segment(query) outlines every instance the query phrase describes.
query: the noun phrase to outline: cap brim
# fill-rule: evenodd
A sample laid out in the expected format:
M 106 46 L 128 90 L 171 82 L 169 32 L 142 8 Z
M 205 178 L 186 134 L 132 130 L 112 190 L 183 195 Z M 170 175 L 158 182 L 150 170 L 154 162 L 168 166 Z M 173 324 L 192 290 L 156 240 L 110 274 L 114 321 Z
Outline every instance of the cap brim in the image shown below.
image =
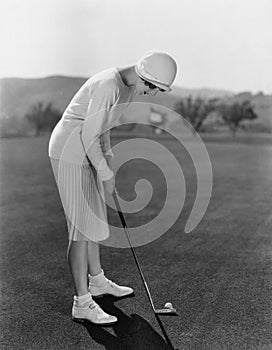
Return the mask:
M 158 86 L 156 85 L 159 89 L 164 90 L 160 92 L 170 92 L 173 90 L 170 88 L 166 89 Z M 155 84 L 154 83 L 154 85 L 155 85 Z
M 145 78 L 143 79 L 151 83 L 160 89 L 164 91 L 162 92 L 169 92 L 173 90 L 169 87 L 167 88 L 166 89 L 165 85 L 161 85 L 156 83 L 155 82 Z
M 151 83 L 156 86 L 160 89 L 165 90 L 162 92 L 169 92 L 173 90 L 169 87 L 156 81 L 145 76 L 144 72 L 141 71 L 137 65 L 136 64 L 135 68 L 137 75 L 141 77 L 143 79 Z
M 169 87 L 164 86 L 166 85 L 161 84 L 149 79 L 145 78 L 142 78 L 145 80 L 151 83 L 160 89 L 165 90 L 162 92 L 170 92 L 171 90 L 171 88 Z
M 173 90 L 170 88 L 166 89 L 168 90 L 163 89 L 164 91 L 162 92 L 171 92 Z M 160 89 L 161 89 L 161 88 L 160 87 Z

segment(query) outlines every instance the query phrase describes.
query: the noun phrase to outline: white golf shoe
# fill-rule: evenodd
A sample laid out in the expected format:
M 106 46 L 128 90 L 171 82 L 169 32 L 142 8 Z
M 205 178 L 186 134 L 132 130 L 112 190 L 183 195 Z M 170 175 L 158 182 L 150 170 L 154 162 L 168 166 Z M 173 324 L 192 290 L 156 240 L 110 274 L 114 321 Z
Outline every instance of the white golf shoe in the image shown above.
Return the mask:
M 113 282 L 105 277 L 103 269 L 102 271 L 99 275 L 95 276 L 93 276 L 89 275 L 89 291 L 92 296 L 97 298 L 102 296 L 109 295 L 113 296 L 117 298 L 122 298 L 134 295 L 134 292 L 132 288 L 124 286 L 121 286 Z
M 82 323 L 86 321 L 90 322 L 97 325 L 105 326 L 113 324 L 117 322 L 119 320 L 114 316 L 110 315 L 103 311 L 101 308 L 94 300 L 90 299 L 90 300 L 86 302 L 83 306 L 76 306 L 76 302 L 75 299 L 73 304 L 72 311 L 72 318 L 74 321 Z

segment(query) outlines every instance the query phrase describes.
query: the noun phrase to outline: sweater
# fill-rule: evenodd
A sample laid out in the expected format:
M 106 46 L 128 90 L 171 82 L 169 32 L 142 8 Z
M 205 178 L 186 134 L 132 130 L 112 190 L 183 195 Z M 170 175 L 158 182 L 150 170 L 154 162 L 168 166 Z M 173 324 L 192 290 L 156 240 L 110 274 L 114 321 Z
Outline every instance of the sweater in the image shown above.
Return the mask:
M 86 154 L 97 171 L 98 175 L 102 181 L 109 180 L 114 175 L 106 162 L 105 155 L 113 156 L 110 145 L 110 128 L 118 125 L 118 121 L 124 110 L 132 100 L 135 93 L 135 87 L 130 87 L 125 85 L 117 68 L 113 67 L 96 74 L 87 80 L 74 96 L 64 112 L 61 118 L 53 130 L 49 140 L 48 153 L 51 158 L 58 159 L 75 164 L 83 164 L 86 160 Z

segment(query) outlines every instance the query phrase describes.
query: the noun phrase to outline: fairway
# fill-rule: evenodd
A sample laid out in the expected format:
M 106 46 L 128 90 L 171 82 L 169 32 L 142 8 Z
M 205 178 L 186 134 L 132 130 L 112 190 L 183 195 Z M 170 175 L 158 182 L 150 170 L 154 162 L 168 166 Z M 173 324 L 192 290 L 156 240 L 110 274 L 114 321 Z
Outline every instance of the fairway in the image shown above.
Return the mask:
M 184 171 L 187 192 L 183 211 L 171 229 L 157 240 L 136 249 L 156 305 L 160 307 L 167 301 L 171 301 L 179 313 L 178 317 L 161 319 L 175 348 L 182 350 L 272 350 L 272 206 L 271 178 L 272 170 L 272 146 L 263 144 L 224 143 L 210 142 L 206 144 L 211 160 L 213 172 L 213 192 L 206 215 L 194 231 L 188 234 L 183 233 L 196 193 L 196 177 L 193 165 L 185 151 L 172 139 L 162 138 L 162 144 L 174 154 L 180 162 Z M 101 302 L 105 310 L 118 317 L 119 322 L 111 328 L 99 328 L 88 324 L 86 328 L 71 321 L 71 312 L 73 289 L 66 261 L 67 236 L 65 219 L 47 153 L 49 136 L 1 140 L 1 314 L 1 332 L 0 349 L 54 350 L 52 349 L 83 350 L 167 350 L 163 337 L 150 308 L 130 250 L 102 246 L 101 257 L 103 268 L 111 280 L 133 287 L 136 297 L 114 302 L 107 300 Z M 126 215 L 129 227 L 133 227 L 151 220 L 160 211 L 165 194 L 164 178 L 155 166 L 140 160 L 136 160 L 120 169 L 117 179 L 118 190 L 126 200 L 134 200 L 134 182 L 143 177 L 152 183 L 154 196 L 146 208 L 139 213 Z M 109 209 L 109 219 L 112 224 L 119 225 L 118 215 Z

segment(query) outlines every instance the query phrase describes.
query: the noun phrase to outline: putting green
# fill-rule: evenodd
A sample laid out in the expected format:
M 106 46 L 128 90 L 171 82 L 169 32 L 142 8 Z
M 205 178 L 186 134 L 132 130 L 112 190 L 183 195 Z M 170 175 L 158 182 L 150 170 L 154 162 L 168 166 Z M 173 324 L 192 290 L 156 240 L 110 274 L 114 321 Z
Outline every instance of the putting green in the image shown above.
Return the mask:
M 170 338 L 176 348 L 210 350 L 229 349 L 262 350 L 272 348 L 272 296 L 271 289 L 272 271 L 271 256 L 272 246 L 271 185 L 272 163 L 272 147 L 268 145 L 251 145 L 212 142 L 206 144 L 211 159 L 214 179 L 212 196 L 206 215 L 194 231 L 189 234 L 184 234 L 184 228 L 196 194 L 196 176 L 190 158 L 173 140 L 165 138 L 162 142 L 176 156 L 183 166 L 187 192 L 183 211 L 171 229 L 157 240 L 136 249 L 140 261 L 157 307 L 162 307 L 168 299 L 178 311 L 179 317 L 162 320 Z M 136 297 L 113 303 L 109 300 L 101 301 L 105 310 L 114 314 L 119 318 L 119 323 L 112 328 L 83 327 L 71 321 L 71 310 L 73 291 L 66 260 L 67 233 L 65 220 L 47 154 L 48 136 L 37 138 L 24 138 L 1 140 L 1 147 L 1 302 L 1 349 L 107 349 L 114 350 L 165 349 L 163 338 L 151 310 L 129 249 L 121 249 L 101 246 L 101 258 L 105 272 L 112 280 L 132 286 Z M 137 214 L 132 213 L 125 215 L 130 226 L 146 222 L 156 216 L 165 197 L 164 179 L 158 169 L 151 164 L 139 160 L 121 168 L 116 182 L 126 200 L 134 200 L 134 182 L 145 174 L 152 184 L 154 195 L 146 209 Z M 111 223 L 119 225 L 119 218 L 110 209 L 109 214 Z

